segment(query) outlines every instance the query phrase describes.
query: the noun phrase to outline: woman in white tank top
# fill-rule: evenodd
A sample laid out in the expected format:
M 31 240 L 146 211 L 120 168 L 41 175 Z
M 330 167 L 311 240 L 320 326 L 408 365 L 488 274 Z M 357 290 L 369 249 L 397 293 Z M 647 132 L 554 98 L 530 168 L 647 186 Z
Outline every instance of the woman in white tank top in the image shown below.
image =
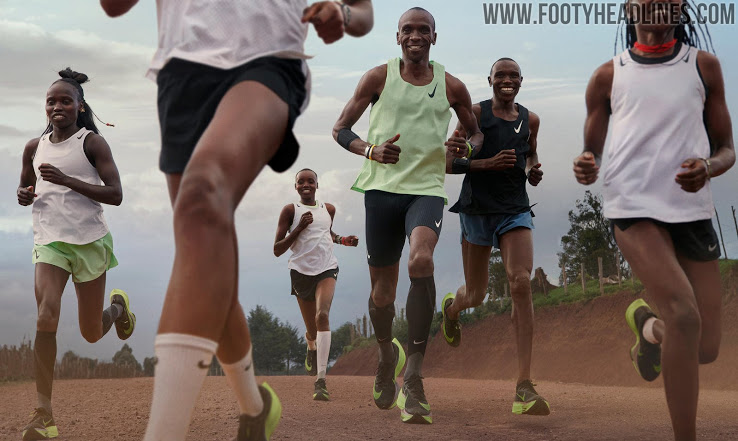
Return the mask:
M 696 417 L 698 393 L 698 365 L 714 361 L 718 353 L 721 331 L 721 284 L 717 259 L 720 255 L 717 238 L 711 222 L 713 208 L 709 180 L 724 173 L 736 162 L 730 118 L 726 104 L 722 72 L 715 55 L 696 49 L 701 45 L 694 18 L 686 22 L 688 8 L 680 1 L 658 3 L 642 0 L 628 2 L 631 18 L 622 40 L 627 42 L 626 50 L 598 68 L 592 76 L 586 92 L 587 115 L 584 137 L 584 152 L 574 160 L 574 172 L 578 182 L 589 186 L 597 180 L 609 121 L 614 122 L 608 148 L 603 189 L 606 216 L 610 219 L 615 238 L 625 258 L 648 292 L 659 312 L 660 319 L 641 298 L 633 302 L 626 311 L 626 322 L 637 337 L 631 349 L 631 358 L 638 373 L 647 381 L 654 381 L 662 371 L 675 439 L 693 441 L 696 437 Z M 638 11 L 639 23 L 632 21 Z
M 111 236 L 103 216 L 102 204 L 120 205 L 122 198 L 120 177 L 107 142 L 100 136 L 92 118 L 94 114 L 85 100 L 82 85 L 88 77 L 68 68 L 58 73 L 62 78 L 52 84 L 46 95 L 46 113 L 49 123 L 42 137 L 29 140 L 24 149 L 20 182 L 17 192 L 19 205 L 32 205 L 33 217 L 34 245 L 32 260 L 35 265 L 35 291 L 38 313 L 34 352 L 38 404 L 29 423 L 22 431 L 23 440 L 57 437 L 58 431 L 52 415 L 51 396 L 56 352 L 56 338 L 62 293 L 71 274 L 78 298 L 80 331 L 87 342 L 96 342 L 115 324 L 118 336 L 124 340 L 130 337 L 135 327 L 135 315 L 129 311 L 129 299 L 124 291 L 116 289 L 110 293 L 110 307 L 104 310 L 106 271 L 117 265 Z
M 291 293 L 296 296 L 307 331 L 305 336 L 308 344 L 305 366 L 308 374 L 319 376 L 314 385 L 313 399 L 327 401 L 329 396 L 325 382 L 325 376 L 329 355 L 331 338 L 329 315 L 338 273 L 338 263 L 333 253 L 333 243 L 354 247 L 358 245 L 358 238 L 354 236 L 341 237 L 331 230 L 336 208 L 330 204 L 317 201 L 315 195 L 318 185 L 317 174 L 308 168 L 298 172 L 295 178 L 295 188 L 300 196 L 300 202 L 286 205 L 280 213 L 273 252 L 278 258 L 289 249 L 293 250 L 288 265 L 291 274 Z

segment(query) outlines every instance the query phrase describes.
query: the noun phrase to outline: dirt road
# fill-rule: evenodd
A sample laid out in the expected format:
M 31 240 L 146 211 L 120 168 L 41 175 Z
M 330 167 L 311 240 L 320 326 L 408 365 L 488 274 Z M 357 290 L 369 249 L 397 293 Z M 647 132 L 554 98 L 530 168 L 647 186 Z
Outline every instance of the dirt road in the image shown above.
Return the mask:
M 284 406 L 283 418 L 273 440 L 523 440 L 527 441 L 548 440 L 670 440 L 671 432 L 663 391 L 655 388 L 607 387 L 545 382 L 538 384 L 538 390 L 551 402 L 552 414 L 547 417 L 514 416 L 510 413 L 513 394 L 511 381 L 426 378 L 426 393 L 433 410 L 434 424 L 429 427 L 401 424 L 398 410 L 379 411 L 371 400 L 372 377 L 329 376 L 328 383 L 333 401 L 326 403 L 311 401 L 312 377 L 272 377 L 267 379 L 279 395 Z M 152 388 L 152 378 L 122 380 L 72 380 L 55 382 L 54 398 L 55 416 L 60 433 L 59 440 L 140 440 L 145 429 Z M 188 440 L 230 440 L 237 431 L 237 409 L 234 398 L 222 377 L 208 377 L 196 408 Z M 734 391 L 702 390 L 698 418 L 698 432 L 700 440 L 738 440 L 738 397 Z M 20 433 L 35 402 L 35 386 L 31 383 L 0 385 L 0 440 L 20 440 Z

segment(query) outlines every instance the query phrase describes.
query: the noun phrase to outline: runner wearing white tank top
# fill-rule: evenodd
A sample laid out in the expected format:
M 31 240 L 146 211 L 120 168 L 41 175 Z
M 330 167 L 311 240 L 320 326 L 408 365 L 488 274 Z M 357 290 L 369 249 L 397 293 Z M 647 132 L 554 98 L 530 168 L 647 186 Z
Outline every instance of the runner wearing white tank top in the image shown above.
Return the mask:
M 709 180 L 726 172 L 735 162 L 731 123 L 726 103 L 723 77 L 718 59 L 712 54 L 697 49 L 700 34 L 679 1 L 658 3 L 643 0 L 629 2 L 631 7 L 640 8 L 640 22 L 629 24 L 621 41 L 629 42 L 626 50 L 598 68 L 592 76 L 586 92 L 587 114 L 584 135 L 584 152 L 574 160 L 574 172 L 578 182 L 588 185 L 597 181 L 609 120 L 613 122 L 610 144 L 606 153 L 604 187 L 605 212 L 621 252 L 654 301 L 661 318 L 641 298 L 634 301 L 625 312 L 626 322 L 637 338 L 630 351 L 633 365 L 643 379 L 653 382 L 663 370 L 667 403 L 676 440 L 695 440 L 699 365 L 716 360 L 720 344 L 722 291 L 717 259 L 720 255 L 717 238 L 711 222 L 713 208 Z M 676 14 L 660 14 L 655 7 L 673 7 Z
M 148 76 L 156 78 L 162 145 L 159 166 L 166 175 L 174 215 L 176 255 L 155 343 L 156 365 L 153 397 L 145 441 L 185 439 L 194 406 L 212 357 L 216 354 L 237 399 L 240 413 L 237 441 L 269 439 L 278 424 L 282 411 L 277 395 L 267 384 L 256 386 L 248 325 L 238 298 L 238 247 L 234 219 L 236 210 L 245 193 L 265 164 L 279 172 L 287 170 L 296 159 L 299 146 L 291 128 L 309 100 L 309 80 L 303 47 L 309 22 L 326 44 L 339 40 L 345 34 L 364 36 L 373 26 L 372 0 L 320 1 L 307 6 L 307 0 L 157 0 L 159 44 Z M 101 6 L 111 16 L 121 16 L 136 4 L 138 0 L 101 0 Z
M 280 213 L 274 246 L 274 254 L 278 257 L 291 248 L 292 254 L 288 263 L 291 279 L 291 294 L 296 297 L 307 329 L 306 338 L 308 345 L 305 363 L 307 373 L 319 376 L 314 385 L 313 400 L 328 401 L 329 399 L 325 378 L 330 349 L 331 336 L 329 318 L 329 314 L 338 274 L 338 262 L 333 253 L 333 243 L 356 247 L 359 239 L 355 236 L 342 237 L 332 232 L 332 225 L 336 210 L 333 205 L 315 200 L 315 194 L 318 188 L 317 174 L 312 169 L 302 169 L 295 176 L 295 188 L 300 196 L 300 202 L 286 205 Z
M 59 72 L 61 79 L 53 83 L 46 93 L 46 114 L 49 122 L 43 135 L 28 142 L 23 152 L 21 176 L 17 194 L 19 205 L 32 205 L 34 241 L 31 260 L 35 265 L 35 295 L 38 311 L 34 349 L 34 365 L 38 404 L 29 423 L 22 430 L 22 440 L 37 440 L 57 437 L 59 432 L 53 417 L 51 402 L 54 371 L 57 351 L 56 338 L 62 293 L 70 275 L 74 283 L 79 305 L 79 324 L 82 335 L 90 343 L 98 341 L 115 324 L 117 334 L 122 341 L 130 337 L 135 327 L 135 316 L 131 311 L 127 293 L 118 289 L 112 290 L 109 298 L 111 305 L 105 310 L 106 271 L 118 265 L 113 250 L 113 240 L 105 221 L 101 204 L 121 205 L 122 197 L 120 177 L 107 142 L 100 136 L 92 118 L 93 112 L 85 101 L 82 85 L 88 77 L 68 68 Z

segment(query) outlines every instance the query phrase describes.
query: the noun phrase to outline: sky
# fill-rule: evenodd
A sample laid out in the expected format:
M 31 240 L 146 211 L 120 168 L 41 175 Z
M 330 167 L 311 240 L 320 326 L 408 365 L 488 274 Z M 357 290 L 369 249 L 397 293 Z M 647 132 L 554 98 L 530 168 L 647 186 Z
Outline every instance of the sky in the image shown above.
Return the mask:
M 492 61 L 505 56 L 519 61 L 524 79 L 517 100 L 541 117 L 538 147 L 544 178 L 538 188 L 528 187 L 530 199 L 535 205 L 534 267 L 542 267 L 555 284 L 558 278 L 557 257 L 561 238 L 568 230 L 567 215 L 587 189 L 600 193 L 601 183 L 585 188 L 574 181 L 570 161 L 581 151 L 585 88 L 592 71 L 612 57 L 617 26 L 604 24 L 485 25 L 485 2 L 436 0 L 416 1 L 375 1 L 375 27 L 368 36 L 358 39 L 348 37 L 332 45 L 324 45 L 311 28 L 306 45 L 313 81 L 310 105 L 294 128 L 301 145 L 300 157 L 290 170 L 280 175 L 266 168 L 251 187 L 236 213 L 240 258 L 239 298 L 246 312 L 258 304 L 266 307 L 282 320 L 304 330 L 297 304 L 290 294 L 287 254 L 276 259 L 271 251 L 280 208 L 299 198 L 293 187 L 295 171 L 308 166 L 319 173 L 318 199 L 336 205 L 335 233 L 360 236 L 359 248 L 335 247 L 341 269 L 331 312 L 332 329 L 365 314 L 370 285 L 365 257 L 363 195 L 349 190 L 363 161 L 341 149 L 331 138 L 331 128 L 364 72 L 401 54 L 395 39 L 398 18 L 408 8 L 421 5 L 435 15 L 438 39 L 430 55 L 466 84 L 475 103 L 492 96 L 486 80 Z M 3 68 L 0 77 L 0 213 L 0 345 L 14 345 L 34 337 L 36 313 L 31 256 L 33 239 L 30 207 L 18 206 L 16 196 L 24 144 L 44 131 L 44 96 L 50 84 L 58 78 L 56 72 L 68 66 L 89 75 L 92 82 L 85 84 L 85 98 L 101 119 L 116 125 L 101 130 L 110 145 L 122 178 L 124 197 L 121 207 L 105 206 L 105 216 L 114 238 L 119 266 L 108 273 L 107 290 L 118 288 L 128 291 L 138 327 L 128 342 L 138 359 L 153 355 L 153 342 L 172 265 L 174 251 L 171 214 L 164 176 L 158 169 L 159 136 L 155 84 L 143 77 L 157 44 L 155 1 L 142 0 L 124 17 L 109 19 L 95 1 L 0 0 L 0 58 Z M 78 330 L 76 296 L 71 281 L 64 292 L 58 335 L 59 356 L 70 349 L 84 356 L 108 360 L 122 345 L 113 331 L 96 344 L 85 343 Z M 458 216 L 447 211 L 435 256 L 437 300 L 463 283 Z M 726 82 L 728 107 L 734 116 L 738 110 L 738 60 L 728 55 L 738 53 L 737 25 L 712 25 L 710 30 Z M 713 196 L 720 218 L 729 258 L 738 258 L 738 241 L 730 207 L 738 205 L 736 168 L 712 182 Z M 396 303 L 404 307 L 408 289 L 406 245 L 402 259 Z M 446 188 L 451 204 L 457 199 L 462 177 L 447 176 Z M 353 129 L 364 137 L 368 128 L 368 110 Z

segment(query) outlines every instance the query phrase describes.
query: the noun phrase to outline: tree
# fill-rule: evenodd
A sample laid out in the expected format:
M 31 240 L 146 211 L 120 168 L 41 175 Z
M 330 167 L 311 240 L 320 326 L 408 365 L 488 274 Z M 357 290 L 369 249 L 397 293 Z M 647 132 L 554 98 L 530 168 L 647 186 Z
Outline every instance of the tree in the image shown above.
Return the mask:
M 329 354 L 329 360 L 336 360 L 343 352 L 345 346 L 351 345 L 351 327 L 354 325 L 350 322 L 346 322 L 337 329 L 331 332 L 331 348 Z
M 143 366 L 143 374 L 144 376 L 153 377 L 154 375 L 156 361 L 156 357 L 147 357 L 144 359 Z
M 122 348 L 117 352 L 113 355 L 112 361 L 114 365 L 123 366 L 132 366 L 134 370 L 138 372 L 142 370 L 142 368 L 140 364 L 132 353 L 132 348 L 125 343 Z
M 287 351 L 284 357 L 287 365 L 287 373 L 289 374 L 292 369 L 303 364 L 306 352 L 306 343 L 303 337 L 299 335 L 297 328 L 286 323 L 281 325 L 280 332 L 282 333 L 282 337 L 287 343 Z
M 489 265 L 489 276 L 487 293 L 492 297 L 497 298 L 503 298 L 505 291 L 504 286 L 508 283 L 506 271 L 502 259 L 500 250 L 493 248 L 490 258 Z
M 256 374 L 270 374 L 284 371 L 285 366 L 285 355 L 288 351 L 288 342 L 284 337 L 279 320 L 272 315 L 268 310 L 260 305 L 258 305 L 249 312 L 248 320 L 253 350 L 252 355 Z
M 609 221 L 603 216 L 603 201 L 601 195 L 593 195 L 588 189 L 583 200 L 577 200 L 575 210 L 571 210 L 568 215 L 570 224 L 569 232 L 561 238 L 562 251 L 558 253 L 559 261 L 559 266 L 565 265 L 568 283 L 573 283 L 579 279 L 581 265 L 583 262 L 586 274 L 593 276 L 598 274 L 598 256 L 603 258 L 603 276 L 617 274 L 617 268 L 619 264 L 624 274 L 626 270 L 624 261 L 617 251 L 617 247 L 609 226 Z

